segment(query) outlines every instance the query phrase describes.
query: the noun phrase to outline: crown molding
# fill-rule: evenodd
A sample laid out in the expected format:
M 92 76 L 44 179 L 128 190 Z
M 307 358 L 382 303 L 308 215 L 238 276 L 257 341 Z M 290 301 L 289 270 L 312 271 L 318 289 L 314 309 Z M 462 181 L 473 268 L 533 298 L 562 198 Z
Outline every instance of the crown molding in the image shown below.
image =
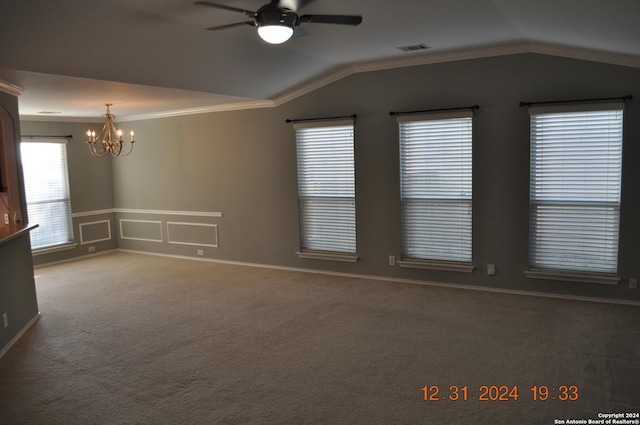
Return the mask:
M 439 52 L 428 52 L 420 55 L 383 60 L 372 62 L 359 63 L 352 66 L 354 73 L 361 73 L 424 65 L 451 62 L 466 60 L 526 53 L 530 52 L 531 48 L 529 43 L 516 43 L 512 44 L 500 45 Z
M 415 56 L 396 58 L 371 62 L 360 63 L 334 70 L 294 89 L 286 92 L 274 98 L 272 106 L 279 106 L 349 76 L 360 73 L 371 72 L 408 67 L 450 62 L 520 54 L 533 53 L 624 66 L 640 68 L 640 57 L 630 55 L 544 43 L 521 42 L 501 45 L 440 52 L 430 52 Z M 227 110 L 223 106 L 220 110 Z M 241 109 L 243 104 L 239 102 Z
M 365 62 L 344 67 L 333 71 L 298 87 L 279 96 L 274 99 L 275 106 L 278 106 L 349 76 L 361 73 L 431 64 L 506 55 L 531 52 L 528 43 L 495 46 L 478 49 L 469 49 L 436 53 L 428 53 L 423 55 L 390 59 L 371 62 Z
M 425 65 L 519 54 L 532 53 L 576 59 L 631 67 L 640 68 L 640 57 L 630 55 L 544 43 L 521 42 L 508 44 L 439 52 L 428 52 L 421 55 L 354 64 L 334 71 L 277 97 L 274 101 L 276 107 L 280 105 L 344 78 L 354 74 Z
M 349 66 L 345 67 L 339 68 L 312 80 L 292 90 L 285 92 L 274 99 L 274 106 L 279 106 L 304 95 L 354 74 L 355 72 L 353 68 Z
M 354 74 L 433 64 L 511 55 L 531 53 L 638 68 L 640 68 L 640 56 L 608 52 L 598 50 L 536 42 L 519 42 L 507 44 L 438 52 L 429 51 L 422 54 L 376 61 L 358 63 L 334 69 L 295 88 L 280 94 L 272 99 L 253 100 L 168 111 L 120 117 L 119 122 L 127 122 L 207 113 L 277 107 Z M 53 121 L 98 123 L 97 118 L 37 116 L 21 116 L 20 119 L 27 121 Z M 25 91 L 17 86 L 0 80 L 0 90 L 18 95 Z
M 104 124 L 104 120 L 97 117 L 74 117 L 62 116 L 40 115 L 20 115 L 20 120 L 30 122 L 56 122 L 79 123 Z
M 11 95 L 17 96 L 21 95 L 24 91 L 24 89 L 18 86 L 0 79 L 0 91 Z
M 626 54 L 608 52 L 597 50 L 535 42 L 516 43 L 440 52 L 429 52 L 418 56 L 406 57 L 363 63 L 352 65 L 354 73 L 369 72 L 406 67 L 484 58 L 529 53 L 541 54 L 616 65 L 640 68 L 640 57 Z
M 573 47 L 535 42 L 537 43 L 530 43 L 529 53 L 534 53 L 580 60 L 596 62 L 627 67 L 640 68 L 640 57 L 626 54 L 609 52 L 599 50 Z
M 244 110 L 262 108 L 267 108 L 276 106 L 273 100 L 257 100 L 253 101 L 239 102 L 193 108 L 189 108 L 178 110 L 156 112 L 156 113 L 143 114 L 118 117 L 118 123 L 129 122 L 151 119 L 155 119 L 187 115 L 238 110 Z M 96 123 L 103 123 L 104 121 L 96 117 L 75 117 L 55 116 L 33 115 L 20 115 L 21 121 L 54 122 Z
M 248 101 L 230 103 L 193 108 L 144 114 L 119 117 L 118 122 L 138 121 L 148 119 L 154 119 L 171 117 L 206 113 L 253 109 L 268 108 L 276 106 L 275 102 L 272 100 L 252 100 Z

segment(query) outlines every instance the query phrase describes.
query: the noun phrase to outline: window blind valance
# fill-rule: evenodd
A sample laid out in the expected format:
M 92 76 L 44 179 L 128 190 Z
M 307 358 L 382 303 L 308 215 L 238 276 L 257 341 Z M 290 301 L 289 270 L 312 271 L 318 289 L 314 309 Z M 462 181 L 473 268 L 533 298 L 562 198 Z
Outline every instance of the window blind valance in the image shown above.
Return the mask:
M 616 102 L 606 102 L 594 104 L 581 104 L 583 103 L 564 105 L 549 105 L 529 106 L 528 111 L 530 115 L 535 115 L 559 113 L 590 112 L 608 110 L 623 110 L 625 107 L 625 103 L 621 101 Z
M 325 117 L 297 119 L 287 119 L 286 122 L 293 124 L 294 129 L 301 128 L 307 128 L 324 126 L 343 125 L 344 123 L 348 123 L 353 124 L 358 115 L 353 114 L 348 116 Z
M 43 135 L 22 135 L 22 142 L 36 141 L 45 142 L 54 142 L 58 139 L 64 139 L 61 143 L 65 143 L 74 136 L 70 135 L 55 135 L 51 136 Z
M 473 118 L 473 111 L 470 110 L 468 111 L 437 112 L 403 115 L 397 115 L 396 119 L 398 123 L 403 123 L 421 121 L 431 121 L 452 119 L 465 118 Z

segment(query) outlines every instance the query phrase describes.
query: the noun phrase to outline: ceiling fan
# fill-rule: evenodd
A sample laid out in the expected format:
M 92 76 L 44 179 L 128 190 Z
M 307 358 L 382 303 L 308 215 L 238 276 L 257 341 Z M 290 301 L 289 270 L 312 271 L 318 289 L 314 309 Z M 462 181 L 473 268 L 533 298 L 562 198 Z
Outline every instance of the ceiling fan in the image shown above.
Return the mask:
M 348 25 L 357 26 L 362 22 L 362 17 L 355 15 L 304 15 L 300 16 L 295 12 L 305 5 L 311 3 L 312 0 L 273 0 L 261 7 L 255 12 L 227 5 L 206 1 L 197 1 L 193 5 L 200 5 L 242 13 L 252 20 L 207 28 L 207 30 L 217 30 L 246 25 L 257 27 L 258 33 L 263 40 L 272 44 L 280 44 L 290 39 L 293 34 L 295 28 L 304 22 L 315 23 Z

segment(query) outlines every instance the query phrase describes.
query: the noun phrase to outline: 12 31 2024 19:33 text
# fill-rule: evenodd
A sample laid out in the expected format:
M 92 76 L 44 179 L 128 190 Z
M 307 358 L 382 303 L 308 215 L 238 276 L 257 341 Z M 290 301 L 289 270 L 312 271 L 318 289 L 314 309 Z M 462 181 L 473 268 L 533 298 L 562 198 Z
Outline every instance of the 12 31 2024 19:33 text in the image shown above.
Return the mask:
M 466 401 L 470 400 L 485 401 L 516 401 L 521 399 L 518 385 L 480 385 L 476 389 L 472 389 L 468 386 L 451 385 L 446 390 L 437 385 L 430 385 L 422 387 L 423 399 L 427 401 Z M 575 385 L 561 385 L 557 386 L 535 385 L 529 388 L 526 399 L 537 401 L 557 400 L 562 401 L 575 401 L 579 399 L 579 388 Z

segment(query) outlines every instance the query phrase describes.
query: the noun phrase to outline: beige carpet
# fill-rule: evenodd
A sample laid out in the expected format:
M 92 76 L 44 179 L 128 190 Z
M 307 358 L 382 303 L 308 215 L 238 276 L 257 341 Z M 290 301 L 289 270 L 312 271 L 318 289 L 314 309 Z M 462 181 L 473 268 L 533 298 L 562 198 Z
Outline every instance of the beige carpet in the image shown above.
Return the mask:
M 115 253 L 35 270 L 41 318 L 0 361 L 0 424 L 553 424 L 555 419 L 596 419 L 599 412 L 640 412 L 640 309 L 636 307 L 499 294 L 259 268 L 123 253 Z M 577 385 L 578 401 L 532 401 L 531 386 Z M 450 385 L 468 386 L 468 401 L 424 401 L 421 387 L 439 385 L 440 397 L 448 395 Z M 519 400 L 478 401 L 480 386 L 519 386 Z

